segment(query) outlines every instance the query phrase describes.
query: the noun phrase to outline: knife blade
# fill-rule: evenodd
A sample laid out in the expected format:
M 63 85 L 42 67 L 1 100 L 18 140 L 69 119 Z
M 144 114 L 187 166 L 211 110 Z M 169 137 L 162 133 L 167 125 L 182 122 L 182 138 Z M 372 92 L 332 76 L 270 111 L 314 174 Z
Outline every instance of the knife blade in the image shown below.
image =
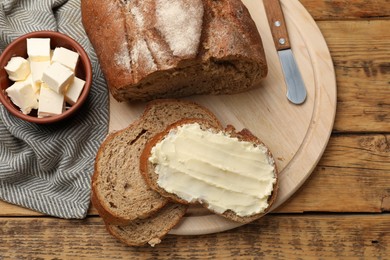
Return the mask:
M 305 85 L 303 80 L 299 69 L 295 60 L 294 55 L 292 51 L 289 37 L 287 28 L 284 17 L 283 11 L 279 0 L 263 0 L 263 2 L 267 16 L 273 39 L 281 64 L 284 75 L 287 88 L 287 93 L 286 95 L 289 101 L 294 104 L 302 104 L 306 99 L 307 94 Z

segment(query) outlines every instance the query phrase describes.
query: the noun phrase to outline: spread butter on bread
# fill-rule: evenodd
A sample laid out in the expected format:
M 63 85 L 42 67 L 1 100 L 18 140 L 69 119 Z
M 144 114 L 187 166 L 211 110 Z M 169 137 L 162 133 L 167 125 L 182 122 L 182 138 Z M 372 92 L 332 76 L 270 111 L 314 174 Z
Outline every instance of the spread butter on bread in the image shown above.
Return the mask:
M 139 169 L 140 157 L 145 145 L 153 136 L 162 131 L 171 124 L 183 118 L 193 118 L 206 119 L 215 127 L 219 127 L 220 124 L 216 117 L 207 109 L 190 101 L 170 100 L 157 100 L 148 103 L 142 116 L 126 128 L 110 134 L 101 145 L 96 155 L 94 173 L 92 177 L 92 192 L 95 203 L 94 204 L 100 216 L 107 222 L 112 224 L 123 225 L 130 224 L 133 220 L 146 218 L 157 212 L 167 204 L 168 200 L 153 190 L 149 188 L 141 174 Z
M 177 202 L 186 204 L 200 203 L 213 212 L 221 215 L 231 220 L 243 223 L 248 223 L 264 215 L 270 208 L 277 194 L 277 169 L 273 158 L 268 148 L 256 137 L 246 129 L 237 132 L 231 125 L 224 129 L 212 126 L 209 121 L 198 119 L 183 119 L 170 126 L 163 132 L 157 135 L 147 143 L 141 157 L 140 169 L 148 184 L 163 196 Z

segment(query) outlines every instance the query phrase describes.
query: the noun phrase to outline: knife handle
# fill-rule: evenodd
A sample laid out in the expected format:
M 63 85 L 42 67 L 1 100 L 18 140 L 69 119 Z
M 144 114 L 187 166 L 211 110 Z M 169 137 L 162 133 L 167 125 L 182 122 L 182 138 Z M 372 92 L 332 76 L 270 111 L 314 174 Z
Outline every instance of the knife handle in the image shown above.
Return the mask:
M 290 42 L 286 25 L 281 5 L 279 0 L 263 0 L 263 2 L 267 15 L 268 20 L 270 27 L 275 46 L 278 51 L 291 48 Z

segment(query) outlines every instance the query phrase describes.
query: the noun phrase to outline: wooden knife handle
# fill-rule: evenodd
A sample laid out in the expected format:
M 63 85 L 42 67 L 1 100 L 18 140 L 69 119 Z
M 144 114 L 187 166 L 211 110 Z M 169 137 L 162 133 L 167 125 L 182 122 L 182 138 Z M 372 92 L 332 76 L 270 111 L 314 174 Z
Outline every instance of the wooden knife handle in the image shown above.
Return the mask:
M 279 0 L 263 0 L 263 2 L 267 16 L 273 38 L 276 48 L 278 51 L 291 48 L 290 42 L 287 29 L 281 5 Z

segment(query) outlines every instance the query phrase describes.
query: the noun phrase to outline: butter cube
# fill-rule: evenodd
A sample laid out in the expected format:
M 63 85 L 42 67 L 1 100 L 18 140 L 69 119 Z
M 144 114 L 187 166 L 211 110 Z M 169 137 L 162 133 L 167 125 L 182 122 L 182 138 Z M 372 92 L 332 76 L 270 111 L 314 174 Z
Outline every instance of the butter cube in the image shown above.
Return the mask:
M 63 47 L 57 47 L 59 48 L 55 48 L 52 58 L 52 62 L 58 62 L 74 71 L 76 67 L 78 61 L 79 55 L 77 52 L 75 52 Z
M 41 83 L 42 81 L 43 72 L 50 66 L 50 61 L 34 61 L 30 60 L 30 67 L 32 76 L 32 80 L 36 83 Z
M 12 57 L 5 67 L 4 68 L 8 74 L 9 78 L 10 79 L 14 81 L 20 81 L 25 80 L 30 73 L 30 68 L 29 64 L 27 60 L 21 57 Z
M 40 89 L 40 85 L 41 83 L 34 82 L 33 79 L 32 74 L 30 74 L 26 79 L 25 81 L 29 82 L 30 83 L 31 83 L 33 91 L 35 92 L 33 93 L 36 93 L 38 99 Z
M 64 106 L 65 104 L 64 99 L 64 95 L 62 94 L 57 93 L 49 88 L 46 83 L 42 83 L 41 85 L 39 98 L 38 117 L 39 118 L 47 117 L 61 114 L 64 110 Z
M 51 52 L 50 45 L 50 39 L 48 38 L 28 38 L 27 41 L 27 52 L 29 57 L 31 61 L 37 61 L 35 62 L 42 61 L 50 61 L 50 56 Z
M 38 107 L 38 103 L 36 94 L 33 89 L 30 81 L 26 80 L 27 81 L 22 81 L 16 82 L 8 88 L 6 90 L 7 95 L 8 95 L 13 103 L 20 108 L 21 112 L 24 114 L 28 114 L 30 113 L 32 109 L 37 109 Z
M 74 73 L 68 68 L 61 64 L 57 62 L 56 62 L 52 64 L 43 72 L 42 81 L 46 83 L 49 87 L 51 89 L 56 92 L 60 94 L 63 94 L 65 90 L 70 84 L 73 81 L 74 77 Z
M 76 103 L 84 87 L 85 83 L 85 81 L 76 77 L 75 77 L 73 81 L 68 88 L 65 94 L 65 99 L 68 104 L 73 105 Z

